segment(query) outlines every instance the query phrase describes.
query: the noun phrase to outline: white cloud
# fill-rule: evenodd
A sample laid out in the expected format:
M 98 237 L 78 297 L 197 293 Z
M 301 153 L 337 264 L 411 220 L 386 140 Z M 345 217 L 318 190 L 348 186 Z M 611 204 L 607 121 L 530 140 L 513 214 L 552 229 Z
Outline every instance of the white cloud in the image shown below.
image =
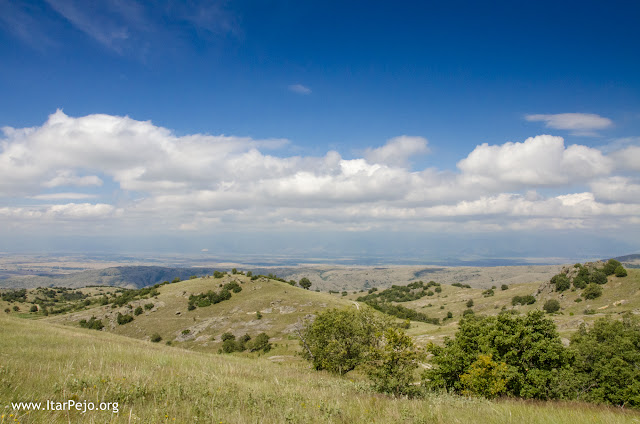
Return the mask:
M 299 94 L 304 95 L 308 95 L 312 93 L 311 89 L 301 84 L 293 84 L 288 86 L 288 89 L 293 92 Z
M 613 122 L 608 118 L 603 117 L 596 114 L 580 113 L 564 113 L 560 114 L 538 114 L 526 115 L 525 118 L 528 121 L 535 122 L 539 121 L 544 122 L 546 127 L 555 129 L 568 130 L 574 135 L 593 136 L 598 134 L 595 131 L 608 128 L 612 126 Z
M 122 214 L 123 210 L 108 204 L 72 203 L 34 207 L 4 207 L 0 208 L 0 217 L 15 219 L 41 220 L 45 223 L 60 220 L 79 220 L 88 219 L 93 220 L 114 217 Z
M 491 231 L 533 228 L 588 228 L 612 225 L 640 225 L 633 220 L 640 212 L 636 169 L 615 152 L 608 156 L 596 149 L 580 145 L 565 146 L 563 138 L 543 135 L 520 142 L 497 145 L 480 144 L 451 171 L 436 169 L 411 170 L 408 165 L 413 157 L 430 152 L 426 138 L 403 136 L 390 139 L 381 147 L 366 149 L 360 158 L 346 159 L 333 150 L 320 157 L 271 155 L 266 150 L 286 146 L 286 140 L 256 140 L 252 138 L 196 134 L 179 137 L 167 129 L 126 117 L 95 115 L 73 118 L 57 110 L 42 126 L 22 129 L 4 128 L 0 144 L 0 205 L 16 205 L 23 198 L 28 206 L 0 208 L 0 225 L 42 225 L 50 227 L 57 222 L 78 223 L 65 230 L 79 232 L 103 223 L 114 234 L 143 228 L 160 232 L 171 230 L 213 232 L 219 229 L 246 231 L 258 229 L 308 229 L 354 231 L 389 229 L 448 231 Z M 103 203 L 64 203 L 99 197 Z M 625 151 L 626 156 L 634 158 L 635 150 Z M 76 193 L 79 185 L 84 193 Z
M 623 169 L 634 171 L 640 171 L 640 146 L 630 146 L 612 153 L 611 154 L 612 159 L 616 162 L 616 165 Z
M 404 135 L 390 139 L 385 145 L 374 149 L 367 149 L 364 156 L 368 162 L 373 163 L 382 164 L 399 167 L 406 167 L 411 156 L 427 154 L 429 150 L 427 146 L 429 141 L 422 137 L 408 136 Z
M 79 193 L 67 192 L 61 193 L 54 193 L 42 194 L 28 197 L 31 199 L 38 200 L 76 200 L 96 198 L 98 196 L 94 194 Z
M 614 202 L 640 204 L 640 183 L 631 179 L 631 178 L 620 176 L 616 176 L 594 181 L 589 186 L 597 199 L 607 202 Z
M 458 162 L 458 166 L 463 172 L 464 177 L 481 185 L 492 187 L 505 187 L 510 188 L 563 185 L 607 174 L 613 170 L 613 164 L 612 160 L 604 156 L 599 150 L 579 145 L 564 146 L 564 140 L 560 137 L 542 135 L 526 139 L 523 143 L 515 143 L 509 142 L 502 145 L 489 145 L 485 143 L 475 148 L 468 157 Z

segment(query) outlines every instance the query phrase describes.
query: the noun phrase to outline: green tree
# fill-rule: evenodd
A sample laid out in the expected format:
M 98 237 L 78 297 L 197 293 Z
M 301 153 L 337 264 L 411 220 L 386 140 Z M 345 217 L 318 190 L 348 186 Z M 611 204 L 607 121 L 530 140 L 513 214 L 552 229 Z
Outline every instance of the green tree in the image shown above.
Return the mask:
M 557 274 L 551 279 L 551 283 L 555 285 L 556 291 L 561 292 L 567 290 L 571 287 L 571 283 L 568 277 L 564 274 Z
M 543 311 L 533 311 L 524 316 L 504 312 L 492 317 L 472 316 L 461 319 L 455 338 L 445 340 L 444 346 L 429 344 L 428 349 L 433 355 L 433 368 L 425 371 L 423 377 L 424 386 L 436 389 L 440 388 L 457 392 L 469 391 L 469 384 L 462 381 L 460 377 L 467 373 L 473 375 L 472 366 L 478 360 L 480 355 L 489 355 L 496 364 L 504 362 L 507 366 L 507 371 L 501 370 L 500 375 L 505 378 L 505 393 L 514 396 L 541 399 L 566 397 L 565 388 L 561 383 L 564 373 L 569 372 L 570 356 L 562 344 L 553 321 L 545 317 Z M 482 368 L 480 363 L 475 368 Z
M 267 352 L 271 350 L 272 346 L 269 340 L 269 336 L 265 333 L 261 333 L 253 339 L 249 345 L 249 350 L 253 352 L 258 351 Z
M 548 313 L 552 313 L 556 312 L 560 310 L 560 304 L 558 300 L 554 299 L 551 299 L 546 301 L 543 307 L 543 311 L 544 310 Z
M 472 308 L 474 306 L 474 302 L 473 299 L 469 299 L 466 303 L 467 308 Z
M 621 265 L 619 265 L 615 270 L 614 272 L 616 277 L 625 277 L 627 276 L 627 272 L 625 268 Z
M 595 270 L 597 271 L 592 272 L 590 278 L 590 282 L 593 283 L 602 285 L 607 283 L 607 277 L 605 273 L 601 271 Z
M 478 355 L 478 359 L 471 364 L 468 371 L 460 376 L 461 384 L 463 388 L 462 392 L 466 395 L 476 396 L 480 396 L 491 399 L 496 397 L 506 392 L 507 381 L 509 378 L 509 369 L 506 363 L 503 362 L 497 363 L 493 361 L 491 355 Z
M 380 392 L 392 394 L 396 396 L 403 395 L 416 395 L 417 386 L 411 384 L 414 380 L 416 371 L 419 365 L 419 360 L 423 357 L 423 353 L 414 345 L 413 340 L 400 329 L 390 327 L 385 330 L 381 339 L 377 345 L 372 347 L 366 356 L 366 373 L 373 383 L 376 390 Z
M 319 314 L 313 321 L 308 321 L 298 332 L 303 349 L 302 356 L 311 361 L 315 369 L 320 370 L 324 369 L 336 374 L 344 374 L 350 371 L 363 362 L 364 356 L 372 346 L 376 346 L 379 335 L 389 323 L 376 315 L 372 310 L 363 308 L 357 309 L 349 307 L 341 309 L 331 309 Z
M 585 299 L 595 299 L 601 296 L 602 294 L 602 289 L 600 285 L 593 283 L 591 283 L 583 290 L 582 295 Z
M 307 290 L 311 287 L 312 283 L 311 282 L 307 277 L 303 277 L 299 282 L 299 286 Z
M 595 321 L 592 327 L 588 328 L 583 324 L 571 339 L 570 349 L 575 357 L 574 367 L 575 373 L 575 389 L 579 399 L 601 403 L 607 403 L 620 406 L 640 407 L 640 324 L 637 318 L 629 314 L 620 321 L 607 318 L 602 318 Z
M 614 274 L 617 267 L 622 265 L 620 262 L 614 259 L 610 259 L 605 265 L 602 271 L 608 276 Z

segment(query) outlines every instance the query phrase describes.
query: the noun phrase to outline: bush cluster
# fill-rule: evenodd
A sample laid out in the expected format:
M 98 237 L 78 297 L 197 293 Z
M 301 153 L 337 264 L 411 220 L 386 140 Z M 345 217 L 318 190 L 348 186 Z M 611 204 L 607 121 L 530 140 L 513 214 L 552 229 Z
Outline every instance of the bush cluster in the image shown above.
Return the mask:
M 520 305 L 527 305 L 535 303 L 536 299 L 533 295 L 525 295 L 523 296 L 515 296 L 512 298 L 512 302 L 511 302 L 513 306 Z
M 222 302 L 231 298 L 231 292 L 238 293 L 243 290 L 240 285 L 234 281 L 224 284 L 219 292 L 216 292 L 211 290 L 205 293 L 195 295 L 193 294 L 189 296 L 188 305 L 188 310 L 192 310 L 198 307 L 205 307 Z
M 265 353 L 271 350 L 272 346 L 269 340 L 269 336 L 265 333 L 261 333 L 253 339 L 247 334 L 236 340 L 235 334 L 227 333 L 223 333 L 222 338 L 223 342 L 221 350 L 225 353 L 240 352 L 247 350 L 254 352 L 260 351 Z
M 103 321 L 98 319 L 94 316 L 93 316 L 88 320 L 83 319 L 79 321 L 79 323 L 80 327 L 85 328 L 87 328 L 97 330 L 102 330 L 104 327 Z
M 374 309 L 389 315 L 391 315 L 401 319 L 406 319 L 438 325 L 440 324 L 439 318 L 432 318 L 421 312 L 399 305 L 392 304 L 387 302 L 380 302 L 376 300 L 370 300 L 365 303 Z
M 440 284 L 433 281 L 426 283 L 422 281 L 417 281 L 404 286 L 394 285 L 390 288 L 379 292 L 371 288 L 368 295 L 362 296 L 357 299 L 359 301 L 366 302 L 371 301 L 396 302 L 407 302 L 417 300 L 425 296 L 434 295 L 433 291 L 429 290 L 430 287 L 435 287 L 436 291 L 441 288 Z

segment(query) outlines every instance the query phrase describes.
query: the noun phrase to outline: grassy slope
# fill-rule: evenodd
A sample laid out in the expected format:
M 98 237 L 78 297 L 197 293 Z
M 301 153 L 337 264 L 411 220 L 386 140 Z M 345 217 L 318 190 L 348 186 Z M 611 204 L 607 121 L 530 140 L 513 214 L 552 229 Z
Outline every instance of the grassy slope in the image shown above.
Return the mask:
M 640 314 L 640 269 L 628 269 L 628 277 L 620 278 L 610 276 L 607 284 L 603 285 L 603 295 L 598 299 L 575 302 L 582 290 L 573 291 L 569 290 L 562 293 L 553 292 L 548 288 L 542 291 L 533 305 L 512 307 L 511 301 L 514 296 L 535 294 L 541 286 L 541 282 L 515 284 L 509 286 L 508 290 L 501 290 L 501 283 L 497 282 L 494 296 L 482 297 L 483 289 L 461 288 L 443 284 L 441 293 L 434 293 L 434 296 L 427 296 L 415 301 L 402 303 L 401 305 L 423 312 L 429 316 L 444 319 L 449 311 L 453 313 L 453 319 L 444 321 L 442 327 L 420 323 L 412 323 L 412 327 L 408 332 L 420 342 L 434 341 L 439 342 L 446 336 L 453 336 L 468 300 L 473 300 L 474 304 L 472 308 L 476 314 L 493 315 L 498 314 L 503 307 L 515 309 L 524 313 L 536 309 L 541 310 L 547 299 L 558 299 L 561 305 L 560 313 L 549 315 L 556 323 L 562 337 L 569 337 L 582 322 L 589 323 L 606 315 L 617 315 L 629 311 Z M 584 314 L 585 309 L 593 309 L 596 313 L 592 315 Z M 355 299 L 363 293 L 355 295 L 349 294 L 346 298 Z
M 273 363 L 261 358 L 245 358 L 225 355 L 207 354 L 147 342 L 108 333 L 56 325 L 42 321 L 32 321 L 0 316 L 0 409 L 0 423 L 161 423 L 165 422 L 252 423 L 372 423 L 467 423 L 631 423 L 640 421 L 637 413 L 573 403 L 532 403 L 513 401 L 494 402 L 443 395 L 434 395 L 421 400 L 395 399 L 371 393 L 365 384 L 309 370 L 306 366 Z M 6 406 L 13 401 L 42 401 L 46 400 L 63 401 L 68 399 L 119 402 L 119 415 L 108 412 L 48 412 L 16 413 Z
M 350 300 L 333 297 L 326 293 L 318 293 L 301 289 L 282 282 L 262 278 L 252 281 L 243 275 L 231 275 L 220 279 L 210 278 L 199 278 L 159 287 L 160 295 L 153 299 L 132 302 L 133 307 L 151 302 L 157 306 L 136 317 L 133 322 L 119 326 L 115 324 L 115 317 L 118 312 L 131 313 L 126 307 L 113 309 L 109 306 L 95 308 L 77 313 L 47 318 L 52 322 L 74 324 L 81 319 L 93 316 L 110 321 L 109 330 L 115 333 L 141 339 L 148 339 L 154 333 L 160 334 L 164 341 L 171 341 L 183 347 L 201 351 L 217 352 L 221 345 L 220 336 L 226 332 L 231 332 L 239 337 L 246 333 L 253 337 L 262 332 L 270 334 L 273 343 L 278 345 L 271 355 L 290 355 L 297 351 L 298 342 L 290 336 L 293 325 L 307 315 L 316 313 L 327 308 L 354 305 Z M 189 294 L 205 293 L 209 290 L 219 291 L 219 285 L 234 280 L 239 281 L 243 291 L 233 294 L 231 299 L 217 304 L 191 311 L 187 310 Z M 262 319 L 257 319 L 257 311 L 262 313 Z M 186 330 L 190 330 L 188 336 L 181 333 Z

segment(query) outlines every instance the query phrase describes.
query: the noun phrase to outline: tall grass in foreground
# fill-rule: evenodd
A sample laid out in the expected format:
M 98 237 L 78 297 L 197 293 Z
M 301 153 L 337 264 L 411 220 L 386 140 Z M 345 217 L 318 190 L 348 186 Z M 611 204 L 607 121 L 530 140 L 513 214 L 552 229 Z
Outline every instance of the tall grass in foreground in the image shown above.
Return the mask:
M 489 402 L 485 400 L 435 394 L 423 399 L 396 399 L 372 393 L 367 384 L 310 370 L 298 365 L 272 363 L 265 359 L 204 354 L 136 340 L 102 332 L 51 325 L 46 323 L 0 316 L 0 423 L 287 423 L 519 423 L 640 423 L 640 413 L 575 403 L 538 403 L 514 401 Z M 11 410 L 10 403 L 18 401 L 46 401 L 47 399 L 59 402 L 71 399 L 98 402 L 119 402 L 119 413 L 103 412 L 21 412 Z

